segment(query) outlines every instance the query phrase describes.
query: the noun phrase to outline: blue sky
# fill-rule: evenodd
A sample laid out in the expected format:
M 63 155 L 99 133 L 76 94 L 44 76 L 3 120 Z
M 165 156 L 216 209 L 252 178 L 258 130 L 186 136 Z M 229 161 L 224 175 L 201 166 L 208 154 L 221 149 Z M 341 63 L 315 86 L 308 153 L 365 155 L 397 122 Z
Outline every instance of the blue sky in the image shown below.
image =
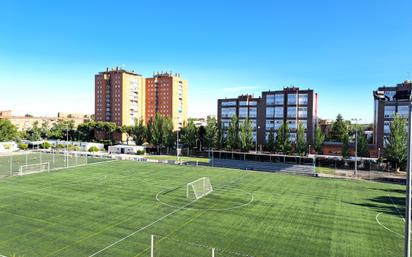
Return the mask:
M 233 97 L 243 93 L 259 95 L 262 90 L 273 90 L 293 85 L 303 88 L 311 88 L 319 93 L 319 115 L 324 118 L 333 118 L 340 112 L 346 119 L 358 117 L 371 122 L 373 114 L 372 90 L 379 86 L 395 84 L 412 77 L 412 0 L 340 1 L 215 1 L 91 1 L 16 1 L 2 0 L 0 22 L 0 109 L 11 109 L 17 114 L 55 115 L 59 111 L 92 113 L 94 104 L 94 74 L 108 67 L 122 66 L 148 77 L 155 71 L 170 70 L 181 73 L 190 82 L 189 115 L 200 117 L 216 113 L 216 99 L 226 97 Z

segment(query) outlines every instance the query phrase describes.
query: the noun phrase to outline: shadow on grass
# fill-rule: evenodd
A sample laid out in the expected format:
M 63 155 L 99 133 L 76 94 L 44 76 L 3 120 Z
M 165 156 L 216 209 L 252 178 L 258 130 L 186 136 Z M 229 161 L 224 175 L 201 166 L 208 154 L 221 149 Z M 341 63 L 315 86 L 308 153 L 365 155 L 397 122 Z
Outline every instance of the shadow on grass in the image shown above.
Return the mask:
M 404 216 L 405 208 L 405 199 L 404 197 L 386 196 L 378 196 L 378 197 L 367 199 L 365 203 L 360 203 L 346 202 L 346 203 L 358 206 L 366 207 L 374 210 L 375 211 L 397 216 L 401 215 Z
M 401 185 L 405 185 L 406 181 L 406 179 L 404 178 L 394 178 L 390 177 L 390 178 L 385 177 L 381 177 L 379 178 L 375 178 L 369 179 L 372 181 L 386 183 L 397 184 Z

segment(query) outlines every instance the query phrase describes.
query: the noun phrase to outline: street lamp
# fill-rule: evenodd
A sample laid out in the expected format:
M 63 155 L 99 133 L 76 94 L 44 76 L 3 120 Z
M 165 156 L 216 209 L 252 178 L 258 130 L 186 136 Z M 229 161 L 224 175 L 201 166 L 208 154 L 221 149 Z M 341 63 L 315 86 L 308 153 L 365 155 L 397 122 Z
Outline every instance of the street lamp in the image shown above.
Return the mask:
M 401 99 L 407 99 L 409 108 L 408 115 L 408 145 L 407 174 L 406 189 L 406 193 L 405 224 L 405 238 L 404 257 L 411 257 L 411 246 L 410 242 L 411 236 L 410 232 L 411 228 L 410 220 L 411 210 L 411 173 L 412 167 L 411 162 L 412 152 L 411 154 L 412 140 L 412 106 L 411 91 L 407 91 L 408 97 Z M 390 100 L 386 95 L 385 97 L 384 91 L 374 91 L 374 99 L 380 102 L 385 102 Z
M 258 153 L 258 131 L 260 128 L 260 126 L 257 126 L 256 129 L 256 133 L 255 142 L 256 146 L 255 147 L 256 153 Z
M 354 175 L 356 179 L 357 175 L 357 152 L 358 144 L 357 146 L 358 138 L 358 121 L 362 120 L 359 118 L 360 119 L 356 118 L 353 118 L 355 119 L 351 119 L 351 120 L 356 122 L 355 129 L 355 168 Z

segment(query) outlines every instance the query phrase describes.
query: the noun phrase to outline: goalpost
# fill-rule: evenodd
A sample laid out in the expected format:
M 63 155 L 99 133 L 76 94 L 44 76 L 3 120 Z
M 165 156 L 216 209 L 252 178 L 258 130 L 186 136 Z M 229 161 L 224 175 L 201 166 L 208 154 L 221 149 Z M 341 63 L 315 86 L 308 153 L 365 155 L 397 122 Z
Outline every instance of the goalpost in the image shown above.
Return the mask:
M 203 177 L 199 179 L 194 181 L 187 184 L 186 197 L 189 199 L 193 192 L 193 194 L 195 199 L 197 200 L 213 192 L 213 188 L 211 184 L 210 179 L 206 177 Z
M 50 163 L 48 162 L 42 162 L 44 163 L 33 164 L 23 165 L 19 167 L 19 171 L 18 175 L 21 176 L 29 174 L 37 173 L 42 172 L 49 172 L 50 170 Z

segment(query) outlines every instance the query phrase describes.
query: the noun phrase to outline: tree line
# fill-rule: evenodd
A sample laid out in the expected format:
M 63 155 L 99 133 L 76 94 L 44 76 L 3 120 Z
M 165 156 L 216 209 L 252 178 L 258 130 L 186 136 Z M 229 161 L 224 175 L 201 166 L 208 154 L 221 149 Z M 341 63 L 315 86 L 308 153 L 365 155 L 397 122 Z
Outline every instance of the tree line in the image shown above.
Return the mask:
M 174 130 L 172 119 L 158 114 L 146 124 L 141 121 L 136 121 L 134 125 L 128 126 L 119 126 L 111 122 L 90 121 L 81 124 L 76 127 L 73 121 L 60 120 L 50 126 L 46 121 L 42 124 L 35 122 L 31 128 L 25 131 L 19 131 L 8 119 L 0 119 L 0 141 L 20 141 L 24 139 L 35 141 L 43 139 L 54 139 L 76 141 L 101 142 L 107 146 L 115 143 L 114 133 L 126 133 L 128 142 L 133 140 L 136 145 L 149 144 L 159 152 L 165 149 L 168 153 L 171 148 L 175 148 L 177 143 L 177 133 L 179 133 L 179 146 L 184 146 L 189 152 L 196 148 L 200 150 L 205 149 L 220 149 L 248 151 L 256 149 L 256 143 L 253 136 L 254 130 L 250 119 L 239 120 L 238 116 L 233 116 L 227 128 L 223 129 L 214 117 L 209 117 L 205 126 L 196 127 L 192 119 L 188 120 L 178 132 Z M 350 144 L 354 142 L 357 132 L 357 155 L 364 158 L 369 156 L 368 140 L 364 132 L 365 127 L 350 123 L 339 114 L 333 123 L 329 133 L 323 133 L 319 125 L 316 126 L 313 143 L 311 150 L 321 154 L 324 141 L 342 142 L 342 156 L 347 159 L 350 155 Z M 284 121 L 276 132 L 272 128 L 268 133 L 263 147 L 265 151 L 286 154 L 295 154 L 302 155 L 307 154 L 309 146 L 306 141 L 305 130 L 301 123 L 296 130 L 296 141 L 290 142 L 290 129 Z M 390 133 L 386 141 L 384 149 L 384 156 L 395 168 L 405 168 L 407 158 L 407 142 L 406 119 L 396 114 L 390 126 Z M 96 133 L 103 135 L 102 139 L 96 139 Z

